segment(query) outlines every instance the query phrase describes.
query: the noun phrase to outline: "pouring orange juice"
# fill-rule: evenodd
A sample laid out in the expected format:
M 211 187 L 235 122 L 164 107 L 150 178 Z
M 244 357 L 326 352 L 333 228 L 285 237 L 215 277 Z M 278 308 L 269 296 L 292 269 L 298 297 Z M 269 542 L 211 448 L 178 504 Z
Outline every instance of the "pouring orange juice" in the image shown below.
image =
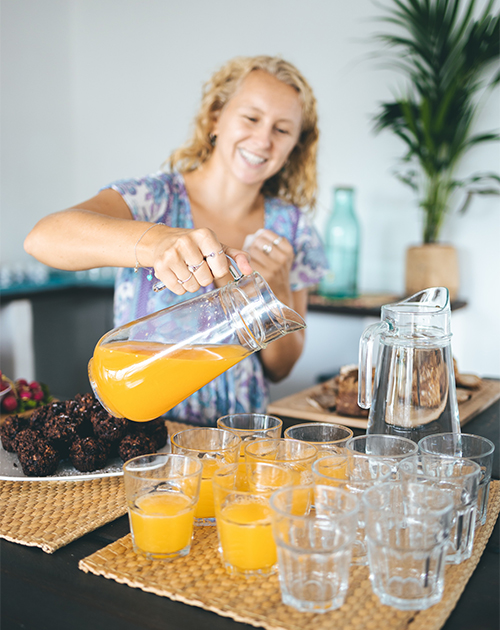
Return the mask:
M 137 421 L 147 421 L 159 417 L 213 379 L 252 353 L 266 347 L 268 343 L 284 335 L 305 328 L 305 323 L 299 314 L 279 302 L 261 276 L 255 272 L 247 276 L 241 276 L 220 288 L 185 301 L 114 329 L 102 337 L 96 347 L 88 369 L 89 379 L 95 394 L 111 415 Z

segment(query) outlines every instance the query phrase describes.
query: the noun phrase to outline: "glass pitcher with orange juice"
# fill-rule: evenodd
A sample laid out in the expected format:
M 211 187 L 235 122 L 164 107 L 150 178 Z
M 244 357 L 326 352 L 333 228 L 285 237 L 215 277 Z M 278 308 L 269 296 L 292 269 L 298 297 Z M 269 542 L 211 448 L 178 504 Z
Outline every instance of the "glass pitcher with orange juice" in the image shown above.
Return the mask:
M 262 276 L 256 272 L 243 277 L 232 259 L 230 270 L 235 280 L 220 288 L 177 304 L 109 331 L 98 342 L 88 368 L 89 378 L 94 393 L 108 412 L 115 416 L 141 422 L 159 417 L 210 381 L 255 351 L 265 348 L 270 342 L 284 335 L 305 328 L 305 322 L 299 314 L 282 304 L 274 295 Z

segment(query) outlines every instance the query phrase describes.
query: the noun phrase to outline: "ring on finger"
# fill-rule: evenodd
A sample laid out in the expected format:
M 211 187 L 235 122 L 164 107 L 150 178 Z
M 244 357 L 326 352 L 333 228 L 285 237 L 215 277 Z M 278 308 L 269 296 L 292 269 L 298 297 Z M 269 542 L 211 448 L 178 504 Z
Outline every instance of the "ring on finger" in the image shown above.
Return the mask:
M 263 252 L 267 255 L 269 255 L 271 252 L 273 248 L 273 245 L 268 243 L 267 243 L 262 246 L 262 248 Z
M 212 252 L 205 256 L 205 260 L 209 258 L 213 258 L 217 255 L 220 255 L 224 253 L 224 251 L 222 248 L 220 251 L 216 252 Z
M 193 274 L 196 271 L 204 264 L 205 260 L 202 260 L 199 264 L 193 265 L 187 265 L 188 270 Z
M 177 282 L 181 285 L 185 284 L 186 283 L 193 277 L 193 273 L 191 272 L 189 277 L 187 279 L 183 280 L 177 279 Z
M 280 236 L 277 237 L 277 238 L 273 240 L 273 244 L 277 246 L 278 246 L 281 241 L 282 241 L 282 237 Z

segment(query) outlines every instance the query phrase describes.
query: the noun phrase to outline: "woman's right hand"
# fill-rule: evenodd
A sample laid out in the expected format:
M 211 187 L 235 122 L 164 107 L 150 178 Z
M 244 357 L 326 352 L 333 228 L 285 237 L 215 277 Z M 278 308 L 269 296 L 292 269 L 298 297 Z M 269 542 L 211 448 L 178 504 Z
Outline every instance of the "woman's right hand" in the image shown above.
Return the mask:
M 194 293 L 202 286 L 208 286 L 217 279 L 221 279 L 229 274 L 229 262 L 227 256 L 233 258 L 243 274 L 248 274 L 253 271 L 249 263 L 247 254 L 243 251 L 225 246 L 219 242 L 214 232 L 208 228 L 190 229 L 170 228 L 159 225 L 151 230 L 151 238 L 156 240 L 149 246 L 147 241 L 144 248 L 149 248 L 153 258 L 150 266 L 141 262 L 146 259 L 147 254 L 142 248 L 142 239 L 137 248 L 137 258 L 143 265 L 153 267 L 155 276 L 170 290 L 178 295 L 188 292 Z M 146 239 L 149 233 L 144 235 Z

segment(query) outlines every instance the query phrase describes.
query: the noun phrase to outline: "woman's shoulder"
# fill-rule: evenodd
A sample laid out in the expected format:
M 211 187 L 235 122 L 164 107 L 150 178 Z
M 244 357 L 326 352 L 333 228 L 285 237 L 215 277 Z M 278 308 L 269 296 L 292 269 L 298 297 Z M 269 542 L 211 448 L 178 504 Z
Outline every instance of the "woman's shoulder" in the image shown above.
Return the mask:
M 137 195 L 145 192 L 154 198 L 159 194 L 171 193 L 180 195 L 185 193 L 185 188 L 182 176 L 177 172 L 166 172 L 161 170 L 138 178 L 125 178 L 114 181 L 104 188 L 112 188 L 124 195 Z
M 183 208 L 188 207 L 187 201 L 187 195 L 182 175 L 176 172 L 158 171 L 142 177 L 117 180 L 105 187 L 116 191 L 123 197 L 135 219 L 147 221 L 163 221 L 169 225 L 173 222 L 172 213 L 181 212 Z

